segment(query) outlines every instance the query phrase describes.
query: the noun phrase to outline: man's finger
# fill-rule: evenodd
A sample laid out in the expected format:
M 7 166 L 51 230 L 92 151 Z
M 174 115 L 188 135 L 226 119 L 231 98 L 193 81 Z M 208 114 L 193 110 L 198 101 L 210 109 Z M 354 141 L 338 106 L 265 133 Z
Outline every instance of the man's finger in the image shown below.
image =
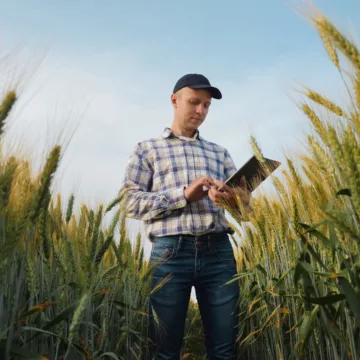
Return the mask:
M 224 183 L 222 188 L 225 192 L 229 193 L 233 192 L 233 188 L 232 188 L 229 186 L 225 184 Z
M 217 200 L 223 196 L 223 192 L 219 191 L 216 187 L 217 186 L 212 186 L 210 190 L 209 189 L 209 194 L 211 191 L 211 194 L 213 198 L 213 199 Z
M 218 195 L 220 194 L 222 193 L 220 193 L 213 187 L 209 190 L 208 194 L 209 198 L 215 205 L 219 206 L 219 200 Z
M 247 184 L 245 176 L 241 176 L 240 182 L 240 186 L 244 189 L 247 190 Z
M 210 176 L 206 176 L 204 180 L 209 183 L 209 184 L 214 185 L 214 181 Z
M 216 190 L 214 186 L 211 186 L 209 190 L 209 194 L 210 193 L 213 195 L 211 196 L 215 196 L 215 192 Z
M 215 202 L 216 198 L 215 197 L 213 188 L 212 188 L 208 191 L 208 195 L 211 201 Z
M 223 190 L 223 188 L 225 184 L 218 180 L 214 180 L 214 184 L 218 190 Z

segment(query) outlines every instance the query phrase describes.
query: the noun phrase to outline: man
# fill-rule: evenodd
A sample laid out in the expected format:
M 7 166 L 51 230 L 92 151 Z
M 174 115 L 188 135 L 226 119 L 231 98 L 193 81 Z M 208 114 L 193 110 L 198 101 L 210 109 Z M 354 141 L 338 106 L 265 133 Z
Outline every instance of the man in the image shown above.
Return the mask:
M 162 136 L 138 143 L 129 161 L 122 190 L 126 195 L 126 211 L 128 216 L 144 221 L 147 235 L 152 242 L 151 263 L 161 260 L 154 273 L 153 288 L 163 281 L 163 286 L 150 295 L 150 320 L 149 324 L 150 336 L 156 347 L 156 360 L 179 359 L 191 289 L 194 285 L 204 328 L 207 352 L 209 359 L 236 359 L 237 315 L 237 304 L 239 296 L 239 288 L 237 282 L 225 285 L 236 273 L 236 264 L 233 251 L 228 234 L 233 233 L 226 220 L 223 204 L 238 211 L 238 193 L 240 193 L 240 200 L 245 207 L 249 204 L 249 194 L 245 191 L 237 192 L 225 185 L 224 181 L 235 172 L 236 168 L 227 150 L 200 137 L 198 129 L 206 118 L 213 98 L 222 99 L 220 90 L 212 86 L 205 76 L 198 74 L 187 74 L 178 80 L 171 96 L 171 102 L 174 109 L 174 118 L 171 128 L 166 128 Z

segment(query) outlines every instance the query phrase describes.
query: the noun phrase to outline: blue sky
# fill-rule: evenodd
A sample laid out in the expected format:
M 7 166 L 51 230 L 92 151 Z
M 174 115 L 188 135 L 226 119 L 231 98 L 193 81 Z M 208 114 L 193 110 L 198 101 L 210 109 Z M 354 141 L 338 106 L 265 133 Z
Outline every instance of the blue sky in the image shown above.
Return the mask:
M 223 91 L 222 101 L 214 101 L 207 119 L 200 129 L 203 136 L 228 148 L 236 164 L 240 167 L 251 155 L 249 132 L 255 135 L 266 156 L 284 160 L 284 153 L 290 154 L 299 152 L 307 122 L 290 98 L 296 95 L 293 88 L 301 82 L 341 102 L 342 92 L 338 75 L 330 62 L 314 29 L 294 11 L 294 5 L 303 3 L 295 0 L 211 1 L 99 1 L 1 1 L 0 26 L 0 42 L 2 54 L 20 47 L 20 52 L 13 53 L 11 60 L 3 61 L 0 76 L 1 83 L 9 85 L 9 72 L 16 67 L 26 73 L 20 80 L 29 79 L 21 94 L 21 98 L 13 114 L 9 137 L 17 137 L 24 148 L 43 159 L 44 146 L 52 145 L 60 132 L 64 132 L 63 138 L 78 126 L 66 151 L 62 167 L 55 184 L 65 196 L 75 190 L 79 199 L 92 204 L 113 199 L 119 188 L 128 157 L 137 142 L 159 134 L 165 126 L 171 126 L 172 116 L 170 94 L 176 80 L 187 72 L 201 72 Z M 360 1 L 356 0 L 317 0 L 315 4 L 341 28 L 359 34 Z M 46 55 L 35 75 L 30 78 L 44 51 Z
M 184 63 L 206 72 L 212 72 L 219 77 L 228 76 L 235 70 L 239 76 L 245 71 L 244 66 L 258 66 L 267 65 L 278 58 L 283 52 L 306 49 L 314 45 L 314 34 L 292 10 L 294 4 L 302 2 L 294 0 L 264 0 L 244 1 L 240 0 L 214 1 L 209 0 L 168 2 L 163 0 L 126 1 L 117 0 L 97 1 L 64 1 L 60 2 L 38 1 L 20 1 L 2 2 L 1 29 L 7 32 L 4 39 L 21 39 L 39 44 L 48 41 L 54 42 L 54 48 L 63 51 L 89 55 L 103 51 L 116 50 L 140 51 L 143 57 L 147 57 L 149 69 L 175 72 L 173 67 Z M 319 0 L 315 3 L 328 14 L 346 20 L 360 11 L 360 3 L 355 0 Z

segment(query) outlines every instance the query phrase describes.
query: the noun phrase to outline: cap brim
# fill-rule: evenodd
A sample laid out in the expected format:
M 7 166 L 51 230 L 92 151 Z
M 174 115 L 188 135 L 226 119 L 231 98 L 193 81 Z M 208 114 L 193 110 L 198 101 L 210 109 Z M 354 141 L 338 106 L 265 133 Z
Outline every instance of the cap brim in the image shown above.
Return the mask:
M 212 97 L 216 99 L 220 99 L 222 98 L 222 94 L 218 88 L 208 85 L 193 85 L 188 87 L 195 89 L 204 89 L 208 90 L 211 94 Z

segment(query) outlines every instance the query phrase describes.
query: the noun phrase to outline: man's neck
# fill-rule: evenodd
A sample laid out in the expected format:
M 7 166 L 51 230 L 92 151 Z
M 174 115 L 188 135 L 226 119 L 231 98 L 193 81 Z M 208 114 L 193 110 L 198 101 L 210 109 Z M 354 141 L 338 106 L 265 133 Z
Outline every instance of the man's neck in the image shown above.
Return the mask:
M 196 132 L 196 129 L 195 131 L 191 131 L 184 129 L 179 128 L 173 125 L 172 125 L 170 129 L 175 134 L 179 136 L 182 136 L 191 138 L 195 136 Z

